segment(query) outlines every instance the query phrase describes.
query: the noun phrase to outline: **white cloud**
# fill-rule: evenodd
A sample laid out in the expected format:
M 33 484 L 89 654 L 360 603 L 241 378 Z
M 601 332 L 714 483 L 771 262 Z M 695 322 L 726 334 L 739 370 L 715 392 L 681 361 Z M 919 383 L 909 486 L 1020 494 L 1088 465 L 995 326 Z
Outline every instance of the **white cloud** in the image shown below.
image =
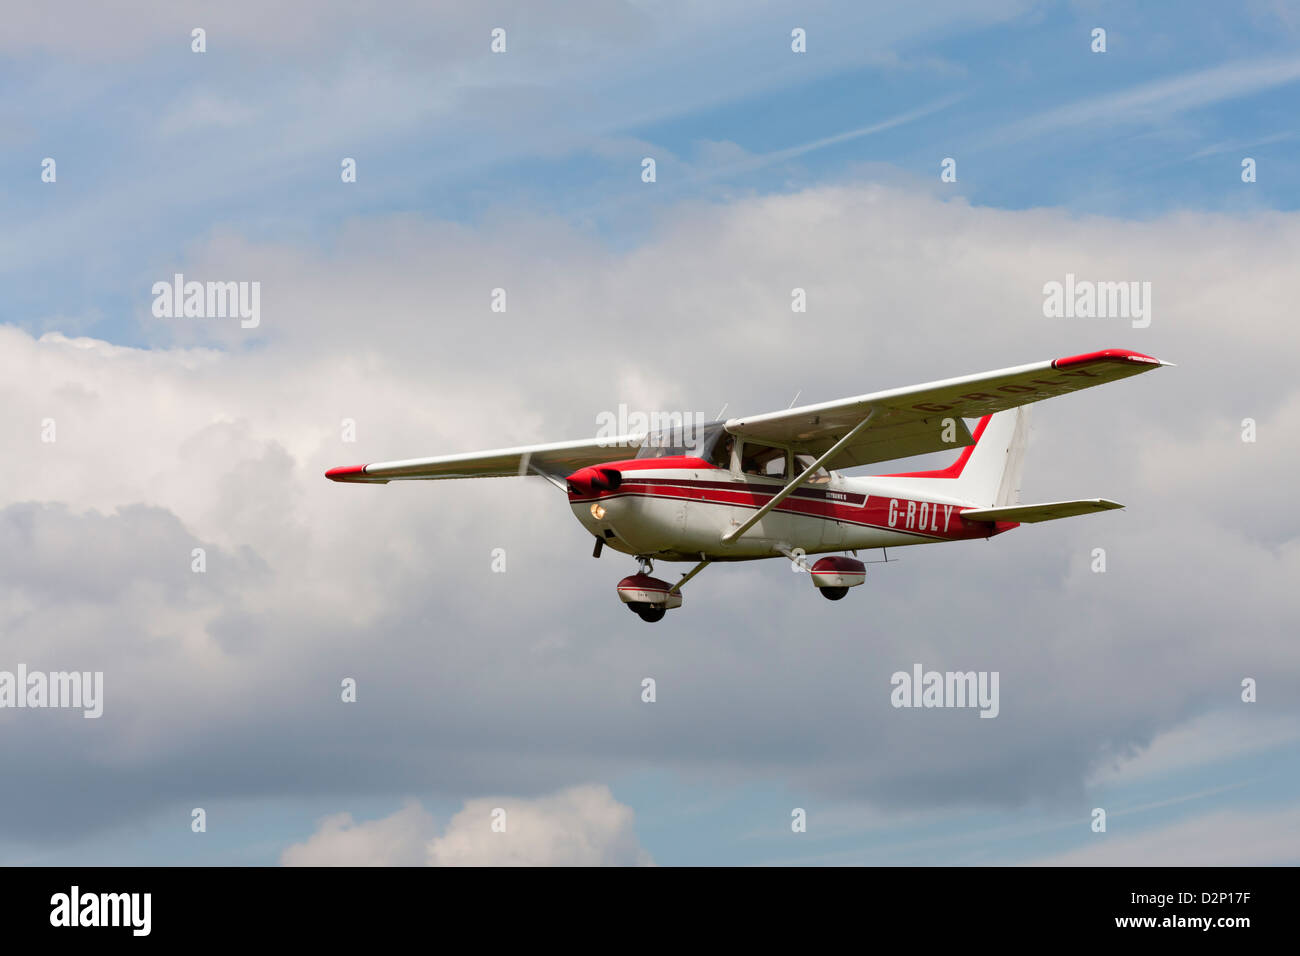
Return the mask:
M 432 828 L 433 820 L 417 802 L 410 802 L 388 817 L 357 824 L 347 812 L 321 819 L 317 832 L 304 842 L 288 847 L 281 856 L 281 864 L 287 866 L 413 866 L 423 864 L 423 842 Z
M 1093 782 L 1104 785 L 1124 784 L 1164 776 L 1177 771 L 1282 747 L 1300 740 L 1300 722 L 1295 715 L 1274 716 L 1261 719 L 1250 711 L 1251 705 L 1239 704 L 1235 711 L 1218 711 L 1201 715 L 1159 734 L 1145 750 L 1128 760 L 1119 759 L 1112 765 L 1098 767 Z
M 1083 848 L 1029 861 L 1029 865 L 1074 866 L 1253 866 L 1296 865 L 1300 860 L 1300 807 L 1261 810 L 1225 810 L 1180 820 L 1172 825 L 1154 827 L 1130 834 L 1113 825 L 1106 834 L 1098 834 Z
M 635 833 L 633 810 L 617 801 L 605 785 L 581 785 L 537 798 L 483 798 L 467 801 L 462 810 L 452 817 L 444 831 L 430 839 L 433 822 L 417 803 L 409 803 L 391 816 L 357 825 L 347 813 L 325 818 L 312 838 L 285 850 L 280 861 L 285 865 L 346 865 L 517 866 L 640 866 L 653 864 L 649 854 L 642 848 Z M 493 829 L 493 820 L 504 819 L 504 828 Z
M 446 831 L 428 846 L 429 864 L 437 866 L 484 865 L 640 866 L 652 863 L 649 854 L 641 848 L 633 830 L 634 812 L 616 801 L 606 786 L 588 786 L 570 788 L 554 795 L 533 800 L 505 799 L 478 799 L 470 801 L 452 819 Z M 506 830 L 501 833 L 491 831 L 492 812 L 498 808 L 506 811 Z

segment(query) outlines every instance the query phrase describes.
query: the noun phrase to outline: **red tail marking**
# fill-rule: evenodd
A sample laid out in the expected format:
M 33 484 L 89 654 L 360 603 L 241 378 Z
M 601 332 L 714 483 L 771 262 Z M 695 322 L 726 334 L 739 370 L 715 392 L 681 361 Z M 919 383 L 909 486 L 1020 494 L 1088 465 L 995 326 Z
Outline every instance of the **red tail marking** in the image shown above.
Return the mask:
M 901 473 L 878 476 L 879 477 L 928 478 L 956 479 L 960 477 L 965 466 L 981 438 L 992 415 L 985 415 L 978 423 L 975 431 L 972 436 L 974 440 L 972 444 L 964 448 L 958 459 L 951 465 L 944 469 L 909 473 Z

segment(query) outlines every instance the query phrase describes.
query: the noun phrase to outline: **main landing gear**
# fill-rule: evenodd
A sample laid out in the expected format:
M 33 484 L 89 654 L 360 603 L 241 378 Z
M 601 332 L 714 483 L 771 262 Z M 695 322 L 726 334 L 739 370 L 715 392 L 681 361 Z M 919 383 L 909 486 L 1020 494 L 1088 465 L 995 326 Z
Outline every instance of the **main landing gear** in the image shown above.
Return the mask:
M 806 560 L 804 552 L 780 546 L 780 551 L 799 567 L 808 572 L 815 587 L 827 600 L 840 601 L 847 595 L 849 588 L 861 585 L 865 580 L 865 564 L 857 559 L 844 556 L 829 556 L 821 558 L 810 566 Z
M 810 576 L 814 585 L 827 600 L 839 601 L 847 595 L 849 588 L 861 585 L 865 579 L 865 564 L 855 559 L 842 556 L 829 556 L 819 559 L 810 569 Z
M 682 606 L 681 587 L 711 562 L 701 553 L 701 562 L 673 585 L 652 576 L 653 564 L 650 556 L 638 555 L 639 572 L 624 578 L 618 583 L 617 590 L 620 600 L 644 621 L 653 623 L 663 619 L 667 611 Z M 839 555 L 822 557 L 809 567 L 802 552 L 782 548 L 782 552 L 807 571 L 816 589 L 828 600 L 839 601 L 846 596 L 850 588 L 859 586 L 865 582 L 865 564 L 857 559 Z
M 622 578 L 617 589 L 620 600 L 645 621 L 653 623 L 662 620 L 668 609 L 680 607 L 682 603 L 681 592 L 665 581 L 652 577 L 653 565 L 649 558 L 638 556 L 639 570 L 637 574 Z

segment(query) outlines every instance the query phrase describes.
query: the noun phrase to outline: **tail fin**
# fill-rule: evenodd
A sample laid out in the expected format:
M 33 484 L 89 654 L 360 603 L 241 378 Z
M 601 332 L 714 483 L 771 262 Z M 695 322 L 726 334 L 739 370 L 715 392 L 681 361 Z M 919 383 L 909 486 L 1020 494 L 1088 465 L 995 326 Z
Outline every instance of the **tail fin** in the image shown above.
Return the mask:
M 957 461 L 945 469 L 885 476 L 891 478 L 917 480 L 936 489 L 942 487 L 944 491 L 983 507 L 999 507 L 1019 504 L 1020 486 L 1028 437 L 1028 407 L 1020 406 L 981 418 L 973 434 L 976 443 L 965 448 Z
M 1028 442 L 1029 412 L 1027 407 L 1023 406 L 992 416 L 992 420 L 1001 417 L 1010 419 L 1002 428 L 1010 433 L 1005 440 L 1005 451 L 1001 451 L 1001 444 L 987 448 L 986 452 L 993 460 L 989 467 L 990 473 L 998 473 L 999 479 L 996 494 L 991 503 L 994 506 L 1007 506 L 1019 504 L 1024 461 Z

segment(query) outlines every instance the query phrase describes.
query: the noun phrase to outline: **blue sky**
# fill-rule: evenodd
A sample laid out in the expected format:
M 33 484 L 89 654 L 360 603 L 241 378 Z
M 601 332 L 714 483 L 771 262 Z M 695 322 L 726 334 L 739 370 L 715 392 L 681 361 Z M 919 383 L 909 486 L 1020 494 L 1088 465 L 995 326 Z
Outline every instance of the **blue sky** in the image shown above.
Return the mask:
M 380 64 L 381 86 L 338 77 L 304 51 L 225 49 L 218 37 L 202 57 L 176 41 L 117 62 L 67 64 L 32 53 L 10 55 L 2 70 L 12 101 L 1 174 L 11 228 L 4 259 L 12 292 L 0 319 L 34 329 L 36 312 L 67 317 L 117 341 L 141 342 L 121 317 L 139 297 L 126 281 L 158 272 L 181 248 L 221 232 L 327 246 L 340 224 L 355 217 L 408 213 L 465 223 L 527 210 L 561 216 L 615 244 L 635 244 L 671 203 L 777 191 L 839 179 L 866 165 L 921 186 L 935 184 L 944 157 L 957 159 L 958 181 L 945 187 L 979 204 L 1014 209 L 1059 205 L 1078 213 L 1144 218 L 1174 209 L 1294 209 L 1297 201 L 1296 50 L 1293 7 L 1261 3 L 1230 10 L 1215 4 L 990 4 L 988 14 L 910 16 L 900 25 L 877 9 L 819 5 L 805 16 L 765 9 L 757 16 L 668 33 L 627 63 L 607 54 L 587 66 L 558 64 L 517 37 L 519 64 L 496 70 L 486 55 L 471 63 L 472 83 L 458 87 L 429 63 Z M 284 115 L 274 107 L 277 84 L 288 102 L 334 101 L 335 116 Z M 57 190 L 31 175 L 36 153 L 60 161 Z M 354 189 L 338 189 L 338 157 L 356 154 L 361 172 Z M 787 20 L 809 31 L 809 52 L 798 57 L 789 50 Z M 649 154 L 660 163 L 657 189 L 640 188 L 640 160 Z M 1239 162 L 1249 154 L 1260 166 L 1258 182 L 1242 189 Z M 295 70 L 315 82 L 339 84 L 345 91 L 295 89 Z M 1090 52 L 1092 28 L 1107 29 L 1107 53 Z M 352 51 L 341 62 L 364 76 L 365 53 Z M 398 109 L 388 97 L 413 96 Z
M 595 271 L 647 256 L 717 212 L 818 190 L 880 185 L 901 196 L 1021 215 L 1024 228 L 1087 228 L 1122 237 L 1192 222 L 1266 223 L 1293 236 L 1300 194 L 1300 4 L 950 2 L 903 10 L 892 4 L 630 4 L 401 6 L 364 23 L 339 10 L 238 27 L 244 4 L 219 12 L 135 8 L 101 31 L 90 9 L 69 7 L 72 37 L 51 13 L 31 13 L 1 45 L 0 197 L 7 227 L 0 242 L 1 323 L 38 337 L 52 331 L 160 354 L 179 344 L 212 349 L 243 370 L 233 380 L 252 387 L 300 359 L 323 371 L 351 368 L 349 358 L 310 351 L 311 317 L 241 340 L 201 328 L 181 332 L 149 320 L 150 284 L 178 272 L 247 268 L 263 260 L 276 278 L 310 268 L 347 275 L 340 263 L 384 234 L 434 235 L 443 251 L 497 249 L 562 287 L 579 252 Z M 1206 838 L 1215 847 L 1296 819 L 1300 723 L 1292 705 L 1262 694 L 1257 724 L 1234 702 L 1235 672 L 1213 689 L 1199 672 L 1159 715 L 1102 747 L 1089 720 L 1059 750 L 1082 756 L 1059 791 L 952 793 L 911 806 L 886 786 L 811 784 L 797 760 L 749 765 L 731 753 L 679 763 L 667 738 L 645 758 L 585 770 L 634 811 L 639 842 L 658 863 L 1006 863 L 1087 858 L 1097 840 L 1122 835 L 1120 863 L 1167 849 L 1182 826 L 1229 822 Z M 371 787 L 247 783 L 37 838 L 0 834 L 0 861 L 43 863 L 274 863 L 332 812 L 380 820 L 412 796 L 441 824 L 483 790 L 464 780 L 403 774 Z M 358 351 L 401 362 L 404 340 L 361 316 L 350 332 Z M 429 306 L 418 321 L 458 327 L 443 275 L 411 294 Z M 909 558 L 911 575 L 964 574 L 960 559 Z M 207 506 L 160 499 L 191 530 L 212 519 Z M 537 400 L 552 425 L 586 406 L 572 396 Z M 107 511 L 123 501 L 51 491 L 48 500 Z M 199 839 L 187 827 L 196 799 L 220 825 Z M 413 249 L 391 261 L 393 273 L 437 271 Z M 1111 833 L 1101 838 L 1087 828 L 1093 806 L 1111 807 Z M 792 806 L 809 809 L 810 833 L 793 837 L 787 825 Z M 207 23 L 208 53 L 189 51 L 189 24 Z M 581 328 L 580 311 L 551 313 L 550 330 Z M 508 53 L 487 52 L 491 27 L 507 28 Z M 829 357 L 814 355 L 792 384 L 802 388 Z M 167 770 L 138 757 L 140 786 Z M 340 182 L 341 158 L 357 159 L 358 182 Z M 521 796 L 542 792 L 544 774 L 515 784 Z M 807 29 L 807 53 L 790 51 L 791 28 Z M 57 160 L 57 184 L 40 182 L 41 159 Z M 1258 182 L 1241 182 L 1242 158 L 1257 161 Z M 656 158 L 657 182 L 640 181 L 644 156 Z M 1092 28 L 1106 29 L 1106 53 L 1090 51 Z M 956 159 L 957 182 L 939 181 L 944 158 Z M 716 392 L 697 380 L 696 401 L 713 406 Z M 667 372 L 658 394 L 677 394 L 682 382 Z M 1286 287 L 1278 273 L 1260 273 L 1260 288 Z M 500 372 L 499 356 L 484 356 L 484 377 Z M 472 381 L 472 349 L 455 363 Z M 506 791 L 506 772 L 485 775 Z

